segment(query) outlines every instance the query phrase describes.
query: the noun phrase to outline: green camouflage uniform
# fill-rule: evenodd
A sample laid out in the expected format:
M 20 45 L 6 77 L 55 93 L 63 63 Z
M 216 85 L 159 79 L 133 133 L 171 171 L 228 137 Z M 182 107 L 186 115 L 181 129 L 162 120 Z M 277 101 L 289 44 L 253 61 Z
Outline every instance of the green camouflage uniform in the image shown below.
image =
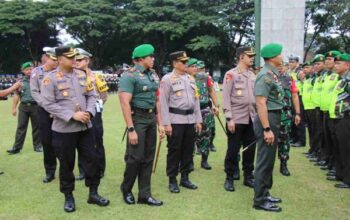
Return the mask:
M 211 142 L 213 134 L 215 134 L 215 126 L 214 115 L 209 105 L 210 100 L 209 93 L 210 89 L 214 89 L 212 80 L 210 76 L 203 72 L 195 74 L 196 85 L 198 89 L 199 93 L 199 98 L 201 109 L 201 113 L 203 121 L 203 125 L 201 133 L 196 135 L 195 143 L 201 154 L 208 155 L 209 153 L 209 149 Z
M 281 119 L 280 129 L 278 141 L 278 155 L 279 159 L 285 160 L 289 160 L 290 142 L 290 137 L 292 122 L 292 112 L 291 91 L 290 89 L 291 85 L 292 79 L 289 75 L 285 74 L 284 74 L 280 76 L 280 78 L 284 92 L 284 96 L 283 103 L 284 105 L 282 110 Z

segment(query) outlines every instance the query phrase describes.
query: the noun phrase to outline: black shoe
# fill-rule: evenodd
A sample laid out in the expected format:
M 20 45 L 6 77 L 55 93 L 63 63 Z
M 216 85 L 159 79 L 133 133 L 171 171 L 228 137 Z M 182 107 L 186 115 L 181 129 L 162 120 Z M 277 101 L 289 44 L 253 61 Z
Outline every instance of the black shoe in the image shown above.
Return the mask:
M 224 185 L 224 189 L 227 191 L 231 192 L 235 191 L 234 184 L 234 183 L 233 179 L 226 179 Z
M 21 150 L 21 149 L 12 148 L 12 149 L 7 150 L 8 154 L 11 155 L 19 153 Z
M 43 183 L 48 183 L 55 179 L 55 178 L 54 174 L 47 174 L 43 179 Z
M 334 175 L 335 176 L 328 176 L 326 179 L 330 181 L 342 181 Z
M 34 146 L 34 151 L 37 152 L 43 152 L 43 150 L 42 146 L 36 146 L 35 148 Z
M 335 187 L 338 188 L 346 189 L 350 189 L 350 184 L 345 183 L 341 183 L 339 184 L 335 184 Z
M 213 145 L 215 144 L 211 144 L 209 148 L 210 151 L 212 152 L 216 152 L 217 151 L 215 146 Z
M 325 176 L 335 176 L 336 175 L 336 171 L 335 170 L 331 170 L 325 174 L 327 175 Z
M 236 180 L 240 180 L 240 171 L 238 170 L 234 170 L 233 175 L 233 179 Z
M 163 204 L 163 202 L 154 198 L 150 196 L 151 197 L 145 198 L 138 198 L 138 204 L 146 204 L 152 206 L 162 206 Z
M 254 208 L 258 210 L 261 210 L 274 212 L 278 212 L 282 211 L 282 208 L 278 206 L 275 204 L 268 202 L 266 202 L 261 205 L 253 205 L 253 209 Z
M 323 166 L 320 166 L 320 169 L 323 170 L 329 170 L 329 166 L 327 165 Z
M 267 202 L 274 203 L 281 203 L 282 201 L 282 199 L 270 196 L 266 196 L 268 197 L 265 197 L 265 199 Z
M 75 202 L 74 198 L 72 194 L 66 194 L 65 196 L 64 211 L 69 212 L 67 213 L 74 212 L 75 210 Z
M 85 179 L 85 174 L 80 174 L 74 178 L 76 179 L 74 180 L 80 181 Z
M 129 205 L 131 205 L 135 204 L 135 199 L 133 193 L 131 192 L 126 193 L 122 192 L 123 194 L 123 198 L 125 203 Z
M 197 189 L 198 187 L 189 180 L 188 175 L 189 174 L 182 174 L 180 184 L 180 186 L 193 190 Z
M 173 193 L 180 193 L 180 190 L 177 182 L 176 177 L 169 177 L 169 185 L 168 187 L 170 192 Z
M 244 178 L 243 184 L 248 187 L 253 188 L 254 188 L 255 180 L 252 178 Z
M 306 145 L 304 144 L 303 146 L 301 142 L 294 142 L 296 143 L 291 143 L 290 146 L 295 147 L 303 147 Z
M 110 201 L 108 199 L 104 198 L 101 196 L 96 192 L 89 194 L 89 199 L 88 197 L 87 203 L 91 204 L 95 204 L 99 206 L 105 206 L 109 205 Z
M 319 161 L 314 164 L 316 166 L 327 166 L 328 168 L 328 163 L 326 161 L 322 160 Z
M 280 169 L 280 173 L 285 176 L 289 176 L 291 175 L 288 169 L 287 165 L 287 161 L 282 159 L 281 160 Z
M 211 170 L 212 168 L 208 163 L 207 161 L 208 157 L 208 155 L 206 155 L 202 154 L 202 158 L 201 165 L 202 168 L 207 170 Z

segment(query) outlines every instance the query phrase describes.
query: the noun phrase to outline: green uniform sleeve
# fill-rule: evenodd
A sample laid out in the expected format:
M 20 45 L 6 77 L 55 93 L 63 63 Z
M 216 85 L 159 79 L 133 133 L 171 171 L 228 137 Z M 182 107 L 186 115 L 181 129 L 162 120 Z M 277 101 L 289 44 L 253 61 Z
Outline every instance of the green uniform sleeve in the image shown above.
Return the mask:
M 133 94 L 135 86 L 135 78 L 133 74 L 128 72 L 129 73 L 125 73 L 121 78 L 119 85 L 119 91 L 121 92 L 125 92 Z
M 267 97 L 269 96 L 272 85 L 272 80 L 269 76 L 265 75 L 262 76 L 258 78 L 257 79 L 255 83 L 255 96 L 260 96 Z

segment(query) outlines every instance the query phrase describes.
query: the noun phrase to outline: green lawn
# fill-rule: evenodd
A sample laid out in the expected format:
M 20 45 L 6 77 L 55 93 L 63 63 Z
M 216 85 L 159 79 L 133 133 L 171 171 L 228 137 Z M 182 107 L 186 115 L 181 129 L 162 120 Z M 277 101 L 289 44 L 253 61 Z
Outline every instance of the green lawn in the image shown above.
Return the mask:
M 283 219 L 350 219 L 350 190 L 338 190 L 333 187 L 334 183 L 325 180 L 325 172 L 317 168 L 302 155 L 306 148 L 291 148 L 291 158 L 289 165 L 292 177 L 284 177 L 279 172 L 279 163 L 276 164 L 272 194 L 283 198 L 282 213 L 269 213 L 261 211 L 257 211 L 252 208 L 253 190 L 242 185 L 242 180 L 235 182 L 236 192 L 226 192 L 223 188 L 225 176 L 223 164 L 226 148 L 226 138 L 218 123 L 217 126 L 217 136 L 215 142 L 218 152 L 210 154 L 209 161 L 214 170 L 206 171 L 200 168 L 200 156 L 195 156 L 195 169 L 190 178 L 200 187 L 195 192 L 181 188 L 181 194 L 172 194 L 167 190 L 168 180 L 165 173 L 166 146 L 163 144 L 158 165 L 157 173 L 153 176 L 152 189 L 154 197 L 161 199 L 165 204 L 161 207 L 150 207 L 143 205 L 128 206 L 123 202 L 119 186 L 122 180 L 124 165 L 123 159 L 125 144 L 120 144 L 124 129 L 124 124 L 117 95 L 111 95 L 106 105 L 103 117 L 105 133 L 104 137 L 107 160 L 106 176 L 101 180 L 100 193 L 111 200 L 111 204 L 105 208 L 86 204 L 88 191 L 83 182 L 77 182 L 74 193 L 76 201 L 77 211 L 72 214 L 68 214 L 63 211 L 64 196 L 59 192 L 59 183 L 57 178 L 49 184 L 43 184 L 42 179 L 44 172 L 42 154 L 33 152 L 30 128 L 29 130 L 23 151 L 19 154 L 10 156 L 6 152 L 13 144 L 17 119 L 11 115 L 11 100 L 0 102 L 0 122 L 1 126 L 0 141 L 0 169 L 6 173 L 0 176 L 0 219 L 62 219 L 66 218 L 75 219 Z M 137 196 L 137 186 L 133 192 Z

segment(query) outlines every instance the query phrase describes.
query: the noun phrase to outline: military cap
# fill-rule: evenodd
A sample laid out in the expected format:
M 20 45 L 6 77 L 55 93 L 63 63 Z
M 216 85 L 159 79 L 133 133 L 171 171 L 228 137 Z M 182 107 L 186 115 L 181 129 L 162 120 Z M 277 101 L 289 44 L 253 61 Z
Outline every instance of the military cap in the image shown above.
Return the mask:
M 22 70 L 25 70 L 26 68 L 33 67 L 34 66 L 32 62 L 28 61 L 28 62 L 23 63 L 21 67 Z
M 198 61 L 196 58 L 190 58 L 188 61 L 187 65 L 189 66 L 196 65 Z
M 150 44 L 144 44 L 137 46 L 133 51 L 132 55 L 132 59 L 143 58 L 154 54 L 154 47 Z
M 243 47 L 238 47 L 236 50 L 236 55 L 238 56 L 244 53 L 245 54 L 249 56 L 253 56 L 256 55 L 254 48 L 246 46 L 241 46 Z
M 43 50 L 44 53 L 45 51 L 45 54 L 49 56 L 49 58 L 53 60 L 57 60 L 56 54 L 55 51 L 55 47 L 44 47 Z
M 72 48 L 73 47 L 61 46 L 63 47 L 59 47 L 55 48 L 55 53 L 57 57 L 60 56 L 64 56 L 70 58 L 76 56 L 77 52 L 76 49 Z
M 271 43 L 266 45 L 261 49 L 261 57 L 266 58 L 272 58 L 277 56 L 281 54 L 282 50 L 282 45 L 275 43 Z
M 334 58 L 342 53 L 338 52 L 340 51 L 335 50 L 332 50 L 324 54 L 325 57 L 332 57 Z
M 350 55 L 345 53 L 343 54 L 341 54 L 335 57 L 335 60 L 338 61 L 343 61 L 350 62 Z
M 92 54 L 81 48 L 76 48 L 77 52 L 77 54 L 75 58 L 78 60 L 85 58 L 89 58 L 92 57 Z
M 205 65 L 204 61 L 198 60 L 197 63 L 197 67 L 200 69 L 205 67 Z
M 290 54 L 288 57 L 289 62 L 290 61 L 294 61 L 299 62 L 299 56 L 298 56 L 294 54 Z
M 324 62 L 325 60 L 325 56 L 321 54 L 316 54 L 312 61 L 313 63 L 318 62 Z
M 185 51 L 178 51 L 171 53 L 169 56 L 170 60 L 173 61 L 177 61 L 175 60 L 182 61 L 188 61 L 189 59 L 189 58 L 186 53 Z
M 312 62 L 310 61 L 308 61 L 304 63 L 303 62 L 302 67 L 311 66 L 312 66 Z

